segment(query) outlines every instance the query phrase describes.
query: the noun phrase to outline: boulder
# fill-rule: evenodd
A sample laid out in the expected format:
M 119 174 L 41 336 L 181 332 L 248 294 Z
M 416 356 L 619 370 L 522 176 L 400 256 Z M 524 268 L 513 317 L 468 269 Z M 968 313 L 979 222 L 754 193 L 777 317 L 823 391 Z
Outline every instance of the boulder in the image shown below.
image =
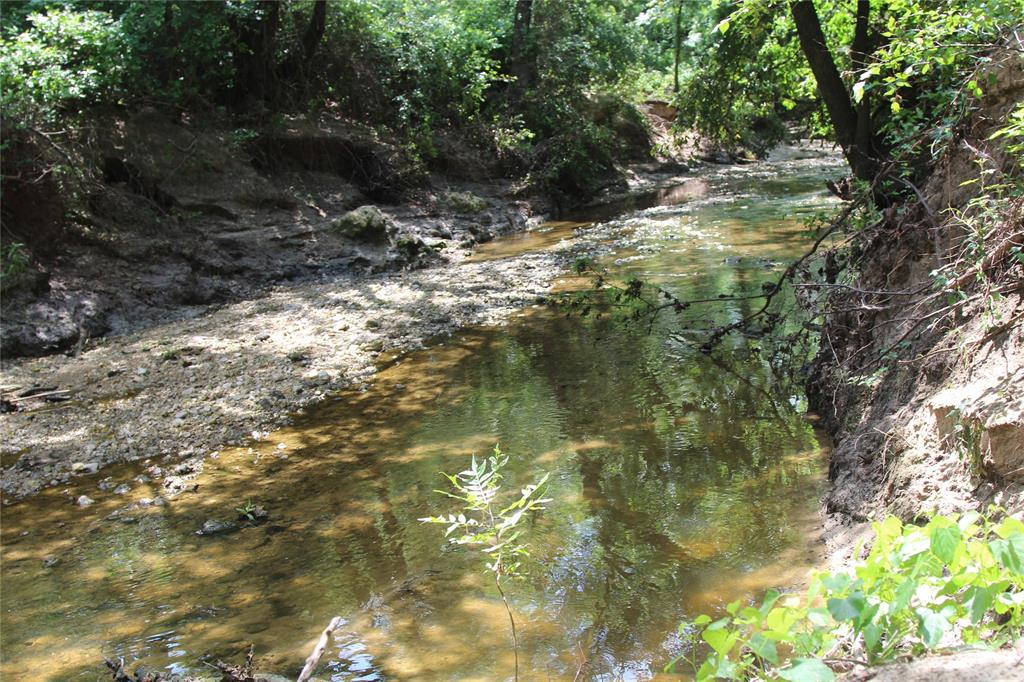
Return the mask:
M 386 243 L 388 240 L 387 221 L 386 217 L 380 209 L 372 205 L 365 205 L 348 212 L 332 222 L 329 229 L 341 236 L 358 241 L 378 243 Z
M 450 192 L 445 195 L 445 202 L 450 209 L 458 213 L 471 214 L 476 214 L 488 209 L 488 204 L 486 200 L 476 195 L 469 192 Z

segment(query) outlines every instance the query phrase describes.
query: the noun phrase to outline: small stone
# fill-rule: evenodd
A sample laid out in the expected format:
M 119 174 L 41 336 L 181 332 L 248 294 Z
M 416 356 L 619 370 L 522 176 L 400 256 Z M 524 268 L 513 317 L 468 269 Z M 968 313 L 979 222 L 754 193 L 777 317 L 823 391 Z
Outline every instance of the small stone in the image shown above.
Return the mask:
M 213 519 L 206 520 L 201 529 L 195 532 L 199 536 L 210 536 L 226 534 L 234 531 L 238 529 L 237 523 Z
M 72 472 L 78 474 L 92 474 L 97 472 L 100 467 L 99 462 L 74 462 L 71 466 Z
M 116 487 L 113 492 L 118 495 L 124 495 L 131 491 L 131 487 L 126 484 L 121 484 Z
M 43 558 L 42 564 L 44 568 L 52 568 L 60 563 L 60 558 L 54 555 L 49 555 Z
M 76 500 L 76 504 L 81 507 L 86 507 L 94 504 L 94 500 L 86 495 L 80 495 Z
M 136 374 L 140 376 L 144 376 L 148 374 L 149 370 L 147 368 L 143 367 L 138 367 L 136 370 Z

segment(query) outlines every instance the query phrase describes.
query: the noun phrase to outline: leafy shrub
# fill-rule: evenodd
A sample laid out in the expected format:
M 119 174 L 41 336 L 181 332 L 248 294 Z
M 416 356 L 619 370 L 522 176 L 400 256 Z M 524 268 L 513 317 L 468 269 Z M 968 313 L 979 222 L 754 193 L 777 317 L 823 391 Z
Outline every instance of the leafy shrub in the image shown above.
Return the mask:
M 700 627 L 700 639 L 712 649 L 700 666 L 694 665 L 698 680 L 753 678 L 807 682 L 831 681 L 835 676 L 828 664 L 853 661 L 869 666 L 905 656 L 980 644 L 996 647 L 1018 639 L 1024 627 L 1024 522 L 1009 517 L 996 524 L 972 511 L 962 516 L 934 516 L 925 526 L 905 525 L 894 516 L 873 524 L 875 536 L 869 555 L 850 573 L 815 573 L 804 598 L 769 591 L 760 606 L 744 606 L 738 601 L 727 606 L 728 616 L 715 620 L 705 615 L 680 626 L 681 635 Z
M 118 24 L 106 12 L 53 9 L 46 13 L 31 14 L 28 18 L 29 28 L 17 35 L 0 39 L 0 105 L 6 125 L 19 122 L 50 121 L 66 108 L 115 100 L 125 71 L 124 53 L 126 46 Z

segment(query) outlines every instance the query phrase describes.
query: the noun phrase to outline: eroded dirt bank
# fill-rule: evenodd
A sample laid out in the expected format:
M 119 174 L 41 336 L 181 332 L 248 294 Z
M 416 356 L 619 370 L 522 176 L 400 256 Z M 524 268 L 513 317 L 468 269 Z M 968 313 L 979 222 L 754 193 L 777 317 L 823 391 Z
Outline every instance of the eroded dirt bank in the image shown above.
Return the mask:
M 1024 95 L 1024 61 L 1013 53 L 992 67 L 994 76 L 980 111 L 931 172 L 905 201 L 883 211 L 877 222 L 850 236 L 846 248 L 831 255 L 833 265 L 848 257 L 851 265 L 830 284 L 811 288 L 828 315 L 809 383 L 809 398 L 837 445 L 830 460 L 831 487 L 824 500 L 835 563 L 847 562 L 855 542 L 869 530 L 867 521 L 892 513 L 910 521 L 931 510 L 948 513 L 999 505 L 1012 514 L 1024 513 L 1024 258 L 1024 199 L 999 193 L 998 184 L 1019 181 L 1019 160 L 990 139 Z

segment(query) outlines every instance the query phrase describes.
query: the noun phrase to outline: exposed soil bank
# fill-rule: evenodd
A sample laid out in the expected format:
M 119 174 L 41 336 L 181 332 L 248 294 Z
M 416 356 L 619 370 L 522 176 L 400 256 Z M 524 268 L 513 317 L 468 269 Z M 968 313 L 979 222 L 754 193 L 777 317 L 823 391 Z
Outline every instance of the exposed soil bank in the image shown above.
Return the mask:
M 849 560 L 849 551 L 868 528 L 867 520 L 893 513 L 909 521 L 932 509 L 946 514 L 998 504 L 1013 514 L 1024 512 L 1024 264 L 1019 255 L 1024 244 L 1024 201 L 1019 197 L 1000 200 L 986 186 L 1008 181 L 1020 172 L 1019 161 L 989 139 L 1024 94 L 1024 62 L 1015 54 L 993 66 L 995 77 L 977 116 L 906 202 L 887 209 L 877 223 L 852 235 L 844 252 L 853 264 L 832 283 L 815 290 L 828 315 L 809 383 L 809 398 L 836 444 L 830 463 L 831 488 L 825 498 L 835 561 Z M 826 262 L 841 263 L 835 252 Z

